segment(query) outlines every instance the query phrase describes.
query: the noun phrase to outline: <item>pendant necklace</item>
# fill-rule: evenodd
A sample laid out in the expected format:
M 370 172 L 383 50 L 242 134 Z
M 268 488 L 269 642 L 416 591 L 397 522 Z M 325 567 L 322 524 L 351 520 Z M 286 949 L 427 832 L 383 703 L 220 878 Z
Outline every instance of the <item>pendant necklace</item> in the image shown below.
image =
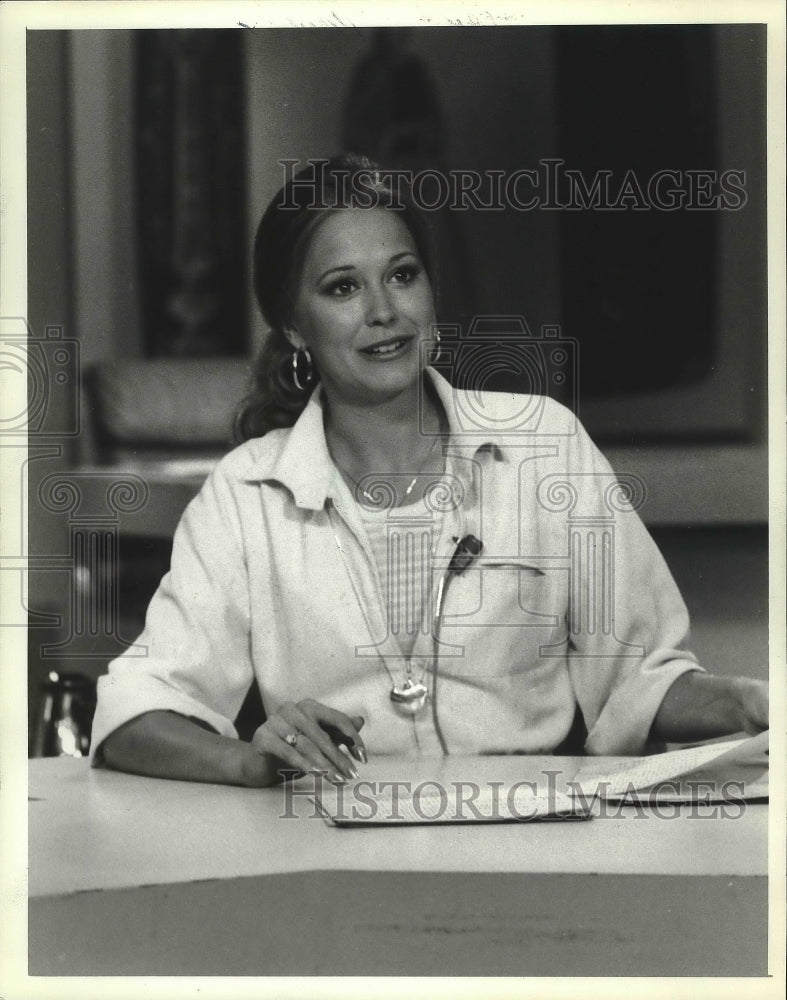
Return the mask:
M 413 660 L 409 657 L 405 661 L 406 674 L 400 682 L 394 682 L 389 695 L 391 701 L 399 711 L 408 716 L 415 716 L 423 709 L 429 694 L 428 686 L 421 680 L 416 680 L 413 675 Z M 356 492 L 356 496 L 360 494 L 372 505 L 379 506 L 378 501 L 370 491 L 362 487 L 359 481 L 334 458 L 334 462 L 340 472 Z M 430 458 L 437 444 L 444 442 L 444 434 L 435 437 L 429 450 L 420 463 L 425 464 Z M 404 492 L 404 498 L 409 497 L 423 472 L 412 477 Z
M 423 708 L 429 693 L 427 686 L 421 681 L 414 681 L 412 673 L 412 661 L 409 657 L 406 661 L 406 676 L 401 684 L 394 683 L 390 693 L 390 700 L 405 714 L 414 716 Z

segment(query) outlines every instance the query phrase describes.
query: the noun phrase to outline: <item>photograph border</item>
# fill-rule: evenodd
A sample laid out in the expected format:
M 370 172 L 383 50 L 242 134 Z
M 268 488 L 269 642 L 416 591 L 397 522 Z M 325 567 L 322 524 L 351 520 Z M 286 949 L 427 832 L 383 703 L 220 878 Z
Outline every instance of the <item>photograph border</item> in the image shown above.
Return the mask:
M 497 24 L 763 22 L 768 25 L 768 249 L 769 547 L 770 605 L 771 778 L 769 881 L 769 977 L 755 980 L 673 978 L 643 979 L 603 978 L 583 981 L 581 994 L 594 996 L 683 997 L 782 997 L 785 981 L 784 935 L 785 929 L 785 776 L 787 713 L 787 665 L 785 661 L 785 478 L 785 222 L 785 33 L 783 4 L 777 0 L 728 3 L 723 0 L 649 0 L 596 3 L 592 0 L 467 3 L 364 3 L 360 0 L 303 3 L 89 2 L 28 3 L 11 1 L 0 6 L 0 92 L 2 96 L 0 156 L 0 317 L 27 317 L 26 220 L 25 32 L 85 28 L 187 27 L 342 27 L 382 25 L 466 25 Z M 3 848 L 0 886 L 3 920 L 0 996 L 9 997 L 138 997 L 141 985 L 137 978 L 30 978 L 27 973 L 26 876 L 27 854 L 27 713 L 25 629 L 4 630 L 0 667 L 0 816 Z M 534 994 L 543 997 L 575 995 L 579 984 L 575 978 L 469 979 L 302 979 L 298 977 L 252 979 L 144 977 L 147 996 L 287 997 L 392 996 L 510 997 Z M 2 552 L 24 519 L 24 484 L 18 479 L 21 441 L 0 439 L 3 486 Z M 28 401 L 22 395 L 9 404 L 12 412 L 24 412 Z M 18 594 L 2 591 L 3 601 L 18 601 Z

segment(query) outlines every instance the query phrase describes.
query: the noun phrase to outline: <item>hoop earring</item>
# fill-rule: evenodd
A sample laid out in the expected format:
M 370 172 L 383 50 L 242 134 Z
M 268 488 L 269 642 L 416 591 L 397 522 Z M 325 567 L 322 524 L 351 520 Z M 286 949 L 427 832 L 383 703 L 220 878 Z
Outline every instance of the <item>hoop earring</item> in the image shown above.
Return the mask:
M 439 329 L 435 329 L 435 335 L 434 335 L 437 345 L 437 349 L 435 354 L 430 360 L 430 364 L 434 365 L 438 362 L 442 352 L 441 345 L 441 338 Z
M 313 380 L 314 376 L 313 364 L 309 350 L 306 348 L 293 351 L 291 364 L 292 366 L 292 379 L 295 386 L 301 392 L 305 391 Z M 305 377 L 305 385 L 302 385 L 298 375 L 299 357 L 302 353 L 304 355 L 308 368 Z

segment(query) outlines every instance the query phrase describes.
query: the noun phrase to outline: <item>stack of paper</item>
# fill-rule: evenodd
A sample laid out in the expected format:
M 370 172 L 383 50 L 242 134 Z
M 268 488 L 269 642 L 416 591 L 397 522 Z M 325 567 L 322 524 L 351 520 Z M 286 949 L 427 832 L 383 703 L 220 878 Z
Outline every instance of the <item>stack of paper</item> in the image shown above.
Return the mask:
M 543 766 L 536 780 L 464 782 L 357 781 L 341 786 L 321 781 L 312 798 L 325 820 L 335 826 L 399 825 L 588 819 L 601 799 L 711 803 L 767 797 L 768 731 L 755 737 L 703 745 L 646 757 L 610 758 L 587 758 L 577 771 L 573 758 L 562 759 L 573 764 L 570 772 Z M 560 774 L 560 786 L 548 776 Z M 523 776 L 533 771 L 523 764 Z M 561 758 L 552 758 L 556 766 Z
M 580 769 L 571 785 L 579 795 L 595 795 L 609 799 L 718 802 L 768 797 L 768 730 L 753 737 L 702 745 L 641 758 L 589 759 Z

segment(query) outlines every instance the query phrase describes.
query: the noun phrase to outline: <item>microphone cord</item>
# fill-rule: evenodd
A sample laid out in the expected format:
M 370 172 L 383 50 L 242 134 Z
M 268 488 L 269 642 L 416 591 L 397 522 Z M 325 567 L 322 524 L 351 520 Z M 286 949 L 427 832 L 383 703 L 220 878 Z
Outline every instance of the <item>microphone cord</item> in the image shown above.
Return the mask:
M 438 586 L 432 632 L 432 683 L 431 702 L 433 723 L 443 754 L 447 756 L 449 752 L 438 714 L 438 674 L 439 654 L 438 650 L 442 623 L 443 605 L 451 580 L 465 571 L 480 553 L 483 549 L 483 543 L 474 536 L 469 534 L 460 539 L 453 539 L 457 544 L 446 571 L 441 577 Z

